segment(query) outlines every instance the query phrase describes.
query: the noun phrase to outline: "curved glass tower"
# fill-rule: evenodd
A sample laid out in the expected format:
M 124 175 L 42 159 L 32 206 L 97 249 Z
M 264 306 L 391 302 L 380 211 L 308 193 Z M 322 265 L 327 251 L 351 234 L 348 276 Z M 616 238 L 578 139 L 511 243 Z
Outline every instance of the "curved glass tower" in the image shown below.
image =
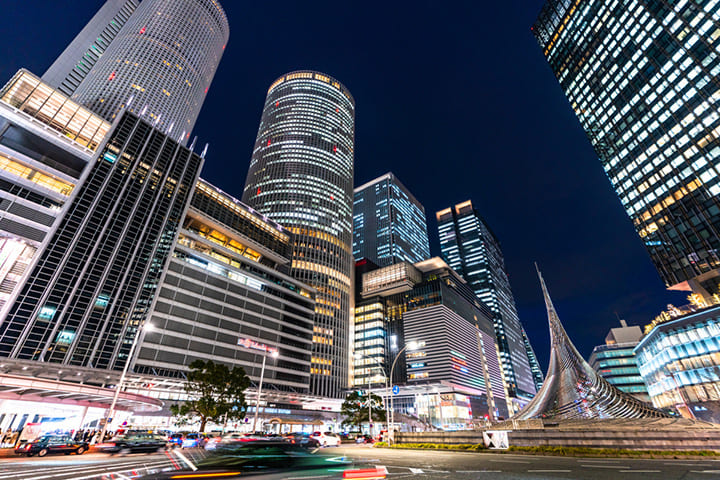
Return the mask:
M 164 130 L 174 125 L 173 130 L 187 139 L 197 118 L 229 37 L 229 25 L 224 11 L 216 0 L 144 0 L 138 7 L 73 94 L 72 99 L 86 106 L 99 115 L 111 121 L 132 95 L 133 99 L 129 111 L 142 114 L 156 122 L 158 127 Z
M 291 230 L 295 236 L 292 265 L 293 276 L 317 289 L 317 306 L 314 326 L 311 385 L 312 394 L 340 398 L 347 387 L 350 295 L 353 263 L 352 246 L 353 168 L 354 144 L 354 100 L 347 89 L 335 79 L 314 71 L 296 71 L 280 77 L 270 86 L 266 99 L 242 199 L 245 203 Z

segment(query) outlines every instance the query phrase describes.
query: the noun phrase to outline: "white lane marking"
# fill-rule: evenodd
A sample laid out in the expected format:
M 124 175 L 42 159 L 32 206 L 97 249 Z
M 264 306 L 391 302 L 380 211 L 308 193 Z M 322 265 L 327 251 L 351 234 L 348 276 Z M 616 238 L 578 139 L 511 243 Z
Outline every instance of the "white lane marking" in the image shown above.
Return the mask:
M 137 465 L 132 463 L 128 464 L 124 464 L 121 466 L 129 467 L 133 464 L 136 468 L 128 468 L 111 472 L 107 471 L 108 468 L 116 468 L 116 465 L 101 467 L 96 467 L 75 470 L 79 473 L 83 473 L 93 471 L 95 474 L 88 477 L 78 477 L 74 480 L 78 480 L 81 478 L 90 478 L 98 476 L 102 474 L 106 474 L 124 472 L 136 470 L 140 470 L 151 467 L 166 465 L 168 462 L 161 462 L 161 463 Z M 62 473 L 54 472 L 52 474 L 33 477 L 23 477 L 23 480 L 39 480 L 67 475 L 69 472 Z
M 500 473 L 503 471 L 499 470 L 458 470 L 460 471 L 455 471 L 455 473 Z
M 705 470 L 699 471 L 693 470 L 695 471 L 689 471 L 692 473 L 697 473 L 714 474 L 720 474 L 720 470 Z
M 138 462 L 127 461 L 124 461 L 113 464 L 98 464 L 94 466 L 85 466 L 80 469 L 76 466 L 72 466 L 56 468 L 49 467 L 38 469 L 29 470 L 23 469 L 23 473 L 10 473 L 0 474 L 0 479 L 7 479 L 15 477 L 22 477 L 23 479 L 28 475 L 39 473 L 46 473 L 50 471 L 56 474 L 62 474 L 66 472 L 90 470 L 95 469 L 112 468 L 126 466 L 136 465 Z
M 571 470 L 550 469 L 543 469 L 539 470 L 528 470 L 529 473 L 557 473 L 568 473 L 573 471 Z
M 628 466 L 608 465 L 589 465 L 583 464 L 582 467 L 591 468 L 604 468 L 623 469 L 627 469 L 632 468 Z
M 661 471 L 659 470 L 619 470 L 620 473 L 661 473 Z
M 424 472 L 424 470 L 423 469 L 415 468 L 409 468 L 410 472 L 414 474 L 423 474 Z
M 525 464 L 529 464 L 532 463 L 528 461 L 510 460 L 498 460 L 488 459 L 489 462 L 500 463 L 512 463 Z

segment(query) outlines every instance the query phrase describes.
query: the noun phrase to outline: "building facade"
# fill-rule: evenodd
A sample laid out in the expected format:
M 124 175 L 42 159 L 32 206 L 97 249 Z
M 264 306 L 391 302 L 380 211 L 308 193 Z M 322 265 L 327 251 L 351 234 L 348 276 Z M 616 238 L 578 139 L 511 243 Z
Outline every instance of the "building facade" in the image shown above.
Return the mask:
M 354 132 L 354 101 L 348 90 L 336 80 L 319 72 L 299 71 L 283 75 L 269 87 L 242 199 L 249 206 L 287 228 L 294 235 L 292 276 L 318 290 L 313 342 L 313 374 L 311 378 L 311 389 L 314 394 L 339 398 L 348 385 L 349 323 L 352 269 L 352 223 Z
M 412 414 L 432 425 L 443 428 L 464 428 L 475 418 L 485 417 L 496 418 L 508 416 L 503 379 L 492 320 L 492 312 L 479 300 L 463 279 L 438 257 L 413 264 L 403 262 L 364 273 L 356 302 L 353 350 L 356 357 L 353 370 L 353 387 L 362 389 L 370 383 L 381 385 L 388 374 L 394 384 L 401 385 L 401 393 L 395 408 L 401 413 Z M 399 353 L 411 344 L 418 348 Z
M 550 66 L 594 148 L 611 183 L 666 285 L 675 289 L 693 290 L 707 297 L 717 292 L 720 262 L 720 178 L 717 167 L 720 156 L 720 116 L 717 112 L 718 86 L 720 79 L 720 37 L 715 33 L 720 7 L 718 2 L 629 1 L 617 4 L 596 0 L 573 2 L 549 0 L 544 6 L 532 30 Z
M 356 188 L 354 192 L 353 219 L 353 254 L 356 261 L 365 257 L 381 267 L 404 261 L 414 263 L 429 259 L 430 251 L 425 212 L 424 207 L 400 181 L 393 173 L 388 173 Z
M 705 308 L 696 308 L 680 313 L 679 309 L 675 310 L 678 315 L 661 322 L 654 322 L 649 327 L 647 333 L 634 350 L 640 373 L 647 386 L 652 403 L 658 408 L 675 410 L 683 416 L 716 423 L 720 422 L 720 307 L 716 305 Z
M 524 342 L 533 378 L 534 384 L 535 382 L 536 391 L 539 391 L 542 385 L 544 380 L 544 376 L 538 360 L 533 348 L 525 331 L 523 327 L 522 332 L 523 342 Z
M 611 384 L 623 392 L 629 394 L 647 404 L 651 404 L 646 385 L 640 375 L 637 364 L 637 360 L 634 353 L 634 349 L 643 337 L 643 333 L 639 326 L 628 326 L 623 319 L 620 328 L 612 328 L 606 337 L 605 344 L 594 347 L 588 361 L 591 367 Z
M 195 123 L 229 38 L 229 27 L 225 12 L 216 0 L 143 0 L 134 11 L 72 95 L 73 100 L 86 106 L 102 117 L 110 121 L 124 108 L 152 119 L 156 127 L 186 141 Z
M 118 34 L 138 6 L 140 0 L 107 0 L 101 8 L 90 21 L 42 76 L 42 81 L 55 88 L 65 95 L 71 96 Z
M 126 111 L 100 145 L 60 220 L 55 226 L 31 273 L 10 306 L 0 326 L 0 356 L 12 359 L 61 364 L 99 369 L 123 369 L 139 328 L 149 310 L 203 162 L 200 156 L 169 138 L 135 115 Z
M 29 275 L 29 269 L 39 252 L 48 242 L 54 227 L 79 183 L 85 169 L 93 159 L 100 143 L 110 129 L 110 124 L 73 102 L 26 70 L 20 70 L 0 93 L 0 259 L 0 318 L 4 318 L 10 301 L 17 295 L 19 287 Z
M 158 288 L 158 297 L 148 317 L 153 329 L 144 336 L 132 372 L 182 379 L 194 360 L 201 359 L 243 367 L 254 383 L 259 383 L 263 355 L 267 352 L 255 346 L 264 345 L 279 351 L 278 359 L 268 358 L 264 376 L 264 391 L 304 394 L 309 393 L 315 291 L 289 276 L 292 248 L 292 235 L 285 229 L 205 181 L 200 180 L 196 186 L 166 272 Z
M 508 391 L 508 401 L 515 399 L 515 404 L 509 406 L 515 412 L 535 395 L 535 383 L 523 337 L 523 330 L 517 312 L 499 242 L 469 200 L 453 207 L 437 212 L 437 217 L 441 251 L 443 258 L 456 272 L 464 278 L 480 300 L 488 306 L 493 313 L 493 318 L 504 376 Z

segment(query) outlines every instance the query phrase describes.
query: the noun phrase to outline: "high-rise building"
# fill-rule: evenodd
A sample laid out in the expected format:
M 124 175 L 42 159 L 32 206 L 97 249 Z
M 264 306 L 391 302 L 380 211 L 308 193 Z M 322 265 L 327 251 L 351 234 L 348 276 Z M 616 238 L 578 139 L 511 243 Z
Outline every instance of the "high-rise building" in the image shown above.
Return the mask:
M 628 326 L 625 321 L 621 320 L 621 328 L 611 328 L 605 339 L 605 344 L 596 346 L 593 350 L 588 361 L 591 367 L 610 383 L 621 391 L 629 394 L 647 404 L 651 403 L 647 387 L 640 375 L 637 364 L 637 360 L 634 353 L 634 349 L 643 337 L 643 333 L 639 326 Z
M 56 91 L 26 70 L 20 70 L 4 88 L 0 97 L 0 319 L 4 318 L 9 300 L 15 296 L 39 250 L 47 244 L 54 226 L 81 180 L 85 168 L 93 159 L 98 147 L 110 129 L 110 124 Z
M 437 217 L 441 251 L 443 257 L 448 264 L 466 280 L 480 300 L 486 304 L 493 313 L 493 319 L 503 368 L 503 372 L 508 391 L 508 402 L 515 401 L 517 405 L 510 405 L 511 411 L 516 411 L 535 395 L 536 390 L 522 333 L 522 327 L 517 312 L 499 242 L 470 201 L 467 201 L 436 213 Z
M 388 173 L 354 189 L 353 222 L 353 254 L 356 261 L 365 258 L 380 266 L 385 266 L 404 261 L 414 263 L 429 259 L 430 253 L 427 225 L 424 207 L 400 181 L 393 173 Z
M 197 118 L 229 38 L 228 20 L 223 9 L 216 0 L 144 0 L 128 19 L 90 71 L 71 95 L 73 100 L 86 106 L 105 119 L 112 121 L 121 109 L 127 107 L 130 112 L 143 115 L 157 122 L 156 126 L 165 131 L 188 138 Z
M 324 74 L 310 71 L 297 71 L 282 76 L 272 83 L 267 94 L 242 200 L 251 207 L 287 228 L 294 235 L 292 275 L 318 290 L 313 342 L 313 360 L 311 390 L 317 396 L 340 397 L 348 385 L 348 353 L 351 282 L 353 264 L 352 249 L 353 164 L 354 146 L 354 101 L 348 90 L 336 80 Z
M 355 358 L 353 369 L 353 388 L 366 388 L 369 384 L 382 385 L 386 374 L 392 376 L 392 383 L 403 386 L 393 405 L 397 411 L 416 415 L 429 424 L 452 429 L 465 428 L 474 419 L 508 417 L 505 389 L 496 343 L 491 310 L 480 301 L 466 282 L 440 258 L 436 257 L 413 264 L 402 262 L 363 273 L 356 300 L 354 337 L 352 347 Z
M 544 381 L 544 377 L 538 360 L 533 348 L 525 331 L 523 327 L 522 332 L 522 336 L 529 362 L 535 385 L 536 391 L 539 391 Z
M 151 374 L 171 378 L 182 379 L 194 360 L 205 359 L 243 367 L 255 384 L 259 384 L 264 346 L 278 350 L 278 359 L 268 359 L 264 375 L 264 392 L 309 393 L 315 291 L 289 276 L 292 248 L 292 235 L 286 230 L 205 181 L 200 180 L 195 187 L 192 199 L 170 259 L 168 270 L 158 288 L 157 300 L 148 316 L 153 329 L 144 336 L 132 371 L 138 374 Z
M 55 225 L 27 280 L 22 286 L 0 325 L 0 357 L 103 369 L 123 369 L 138 331 L 150 308 L 203 162 L 201 157 L 173 140 L 133 114 L 126 111 L 102 142 L 60 219 Z
M 112 42 L 135 10 L 139 4 L 139 0 L 107 0 L 101 8 L 50 67 L 42 77 L 42 81 L 57 89 L 67 96 L 71 96 Z
M 674 289 L 691 289 L 707 297 L 717 292 L 720 275 L 720 177 L 716 168 L 720 157 L 720 120 L 716 103 L 720 95 L 720 37 L 717 33 L 720 2 L 631 1 L 615 3 L 598 0 L 548 0 L 544 6 L 532 30 L 550 66 L 594 148 L 611 183 L 666 285 Z

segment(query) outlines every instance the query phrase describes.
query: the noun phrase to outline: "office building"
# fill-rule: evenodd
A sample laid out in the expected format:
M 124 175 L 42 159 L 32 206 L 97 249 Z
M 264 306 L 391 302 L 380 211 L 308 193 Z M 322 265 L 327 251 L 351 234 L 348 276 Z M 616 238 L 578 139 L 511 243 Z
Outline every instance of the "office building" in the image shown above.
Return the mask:
M 402 386 L 395 405 L 397 411 L 414 416 L 437 427 L 453 429 L 466 428 L 474 418 L 507 418 L 508 414 L 500 362 L 498 356 L 491 311 L 479 300 L 466 282 L 438 257 L 413 264 L 403 262 L 363 273 L 356 302 L 353 350 L 356 359 L 353 370 L 354 388 L 364 388 L 369 384 L 382 385 L 385 373 L 392 376 L 392 383 Z
M 536 391 L 539 391 L 542 385 L 544 378 L 539 362 L 535 353 L 529 341 L 529 339 L 523 327 L 522 332 L 523 344 L 524 342 L 525 346 L 531 370 L 533 376 L 533 380 L 535 384 Z
M 653 405 L 657 408 L 674 410 L 684 417 L 707 421 L 720 424 L 720 348 L 720 308 L 717 304 L 710 306 L 703 304 L 696 304 L 678 308 L 673 306 L 659 318 L 646 327 L 646 335 L 634 349 L 640 374 L 646 384 Z
M 429 259 L 430 253 L 427 225 L 424 207 L 400 181 L 393 173 L 388 173 L 354 189 L 353 222 L 353 254 L 356 261 L 365 258 L 380 266 L 385 266 L 404 261 L 414 263 Z
M 101 8 L 42 76 L 43 82 L 57 89 L 65 95 L 71 96 L 112 42 L 135 10 L 139 4 L 139 0 L 107 0 Z
M 0 356 L 15 359 L 101 369 L 122 369 L 141 324 L 150 308 L 203 162 L 200 156 L 176 142 L 133 114 L 125 112 L 100 144 L 93 159 L 55 226 L 29 275 L 0 325 Z M 62 96 L 55 91 L 50 98 L 62 101 Z
M 311 390 L 315 395 L 340 398 L 348 385 L 348 353 L 351 282 L 353 264 L 352 247 L 353 164 L 354 146 L 354 101 L 348 90 L 335 79 L 317 72 L 297 71 L 282 76 L 272 83 L 268 91 L 242 198 L 243 202 L 286 228 L 294 235 L 292 276 L 318 290 L 313 342 L 313 374 L 311 378 Z
M 76 89 L 71 98 L 109 121 L 113 120 L 120 110 L 127 107 L 130 112 L 145 116 L 156 123 L 156 127 L 177 137 L 181 135 L 187 140 L 193 128 L 229 38 L 229 27 L 225 13 L 217 0 L 143 0 L 138 6 Z
M 60 94 L 26 70 L 20 70 L 3 89 L 0 99 L 0 318 L 4 318 L 10 300 L 18 293 L 18 289 L 29 273 L 28 268 L 36 258 L 37 252 L 47 244 L 54 226 L 79 183 L 85 168 L 93 160 L 97 149 L 110 128 L 110 124 Z
M 266 353 L 259 345 L 278 350 L 278 359 L 268 358 L 264 374 L 264 392 L 309 393 L 315 291 L 289 276 L 292 248 L 292 236 L 287 230 L 201 179 L 197 184 L 169 263 L 168 270 L 158 288 L 158 297 L 148 317 L 153 329 L 144 336 L 133 369 L 135 373 L 182 379 L 194 360 L 203 359 L 243 367 L 254 383 L 259 383 L 262 358 Z
M 532 30 L 553 72 L 593 146 L 612 185 L 666 285 L 673 289 L 690 290 L 708 297 L 717 292 L 720 279 L 720 179 L 716 166 L 720 157 L 720 116 L 717 112 L 720 38 L 716 32 L 720 5 L 717 1 L 695 2 L 631 1 L 618 4 L 599 0 L 566 1 L 548 0 L 544 6 Z
M 436 213 L 442 257 L 458 274 L 464 278 L 480 300 L 488 306 L 493 313 L 493 320 L 503 368 L 503 372 L 508 391 L 508 401 L 513 401 L 512 411 L 516 411 L 535 395 L 535 383 L 522 333 L 522 327 L 517 312 L 499 242 L 470 201 L 467 201 Z
M 538 269 L 538 274 L 547 310 L 550 333 L 550 360 L 545 381 L 536 395 L 513 419 L 518 420 L 543 419 L 562 420 L 593 420 L 662 418 L 670 416 L 649 406 L 632 396 L 619 390 L 600 375 L 582 358 L 570 339 L 557 314 L 542 276 Z
M 634 350 L 644 335 L 639 326 L 628 326 L 625 321 L 621 319 L 621 327 L 611 329 L 605 339 L 605 344 L 594 347 L 588 362 L 593 369 L 611 384 L 623 392 L 629 394 L 647 404 L 651 403 L 647 388 L 639 372 Z

